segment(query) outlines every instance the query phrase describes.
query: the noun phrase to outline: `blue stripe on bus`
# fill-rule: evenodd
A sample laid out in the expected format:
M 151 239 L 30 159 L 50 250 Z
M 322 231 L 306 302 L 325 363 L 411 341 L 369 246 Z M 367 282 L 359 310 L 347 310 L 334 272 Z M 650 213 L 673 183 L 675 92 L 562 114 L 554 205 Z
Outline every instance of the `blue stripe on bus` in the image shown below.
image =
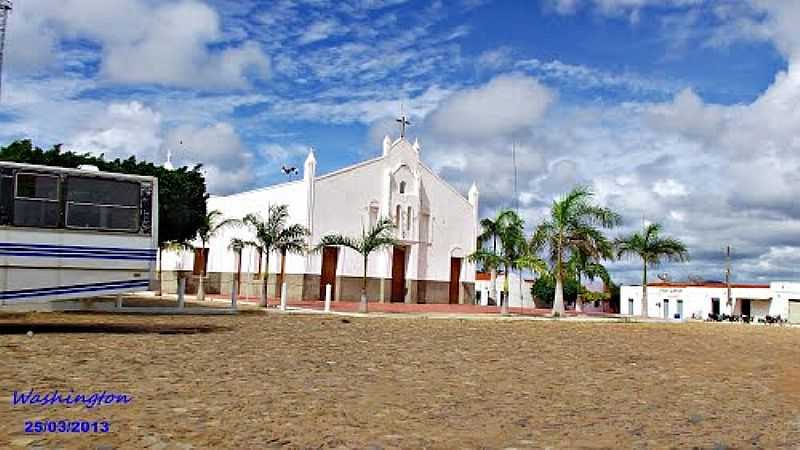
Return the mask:
M 106 290 L 131 288 L 140 287 L 149 287 L 149 280 L 128 280 L 122 281 L 64 286 L 59 286 L 44 288 L 20 290 L 16 291 L 7 291 L 0 294 L 0 300 L 37 297 L 68 294 Z
M 89 259 L 101 259 L 124 260 L 132 260 L 153 261 L 157 260 L 155 256 L 140 255 L 112 254 L 105 254 L 101 253 L 97 254 L 90 254 L 68 253 L 50 252 L 46 253 L 38 250 L 8 250 L 0 249 L 0 255 L 26 257 L 45 257 Z
M 115 253 L 130 253 L 154 255 L 157 253 L 157 249 L 135 248 L 105 247 L 78 246 L 68 245 L 40 244 L 8 242 L 0 242 L 0 249 L 5 248 L 25 248 L 45 250 L 49 251 L 58 250 L 68 252 L 92 252 Z

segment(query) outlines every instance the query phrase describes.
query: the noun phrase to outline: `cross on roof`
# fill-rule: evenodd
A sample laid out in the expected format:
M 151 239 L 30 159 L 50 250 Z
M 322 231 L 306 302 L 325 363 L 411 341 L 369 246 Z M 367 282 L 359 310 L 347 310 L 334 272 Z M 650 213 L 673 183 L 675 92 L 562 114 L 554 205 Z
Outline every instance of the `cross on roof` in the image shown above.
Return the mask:
M 403 115 L 395 121 L 401 124 L 401 132 L 400 136 L 402 139 L 405 135 L 405 131 L 406 127 L 407 126 L 411 124 L 410 122 L 405 115 Z

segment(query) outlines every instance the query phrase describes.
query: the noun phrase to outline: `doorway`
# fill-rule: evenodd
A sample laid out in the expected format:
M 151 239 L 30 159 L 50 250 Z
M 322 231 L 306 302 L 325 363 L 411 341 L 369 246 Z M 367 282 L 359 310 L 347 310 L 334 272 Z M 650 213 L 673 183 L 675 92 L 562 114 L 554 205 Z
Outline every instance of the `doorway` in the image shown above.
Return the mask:
M 406 268 L 406 248 L 401 246 L 395 246 L 393 250 L 392 267 L 391 300 L 391 302 L 405 303 L 406 285 L 406 280 L 405 276 Z
M 336 285 L 336 271 L 338 260 L 338 255 L 339 249 L 336 247 L 323 247 L 321 278 L 320 281 L 319 300 L 324 301 L 325 297 L 326 285 L 330 284 L 332 288 L 331 291 L 331 301 L 335 301 Z
M 451 257 L 450 272 L 449 299 L 449 304 L 459 304 L 460 282 L 460 277 L 462 265 L 462 258 Z
M 663 318 L 665 319 L 669 319 L 669 301 L 668 299 L 664 299 L 662 302 L 663 308 Z
M 741 315 L 750 317 L 751 315 L 751 300 L 749 299 L 740 299 L 741 301 Z
M 632 299 L 628 299 L 628 307 L 629 315 L 634 315 L 634 300 Z
M 677 318 L 679 319 L 683 319 L 683 300 L 677 300 Z
M 712 298 L 712 315 L 717 318 L 720 314 L 720 302 L 719 298 Z

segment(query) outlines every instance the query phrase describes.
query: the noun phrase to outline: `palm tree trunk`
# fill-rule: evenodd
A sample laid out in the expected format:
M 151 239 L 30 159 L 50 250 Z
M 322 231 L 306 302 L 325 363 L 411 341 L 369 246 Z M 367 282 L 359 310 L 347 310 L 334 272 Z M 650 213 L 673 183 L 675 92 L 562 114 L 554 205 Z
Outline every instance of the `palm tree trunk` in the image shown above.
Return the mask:
M 163 293 L 163 286 L 162 288 L 163 280 L 162 264 L 163 256 L 163 249 L 161 245 L 159 246 L 158 255 L 159 262 L 158 269 L 158 296 L 161 297 Z
M 581 313 L 583 312 L 582 305 L 583 300 L 582 299 L 582 293 L 581 276 L 580 272 L 577 273 L 578 285 L 578 293 L 577 295 L 575 309 L 576 313 Z
M 555 278 L 556 278 L 555 295 L 553 306 L 552 315 L 563 315 L 565 311 L 564 303 L 563 288 L 563 279 L 560 254 L 556 263 Z
M 497 282 L 496 284 L 497 273 L 496 268 L 492 268 L 491 271 L 492 288 L 491 295 L 496 301 L 497 299 Z M 487 304 L 488 306 L 488 301 Z
M 286 251 L 282 249 L 281 253 L 280 274 L 278 280 L 278 288 L 277 292 L 282 292 L 282 286 L 284 282 L 285 275 L 285 271 Z
M 509 314 L 509 302 L 510 298 L 509 291 L 509 272 L 508 265 L 504 265 L 504 270 L 505 274 L 503 286 L 503 292 L 505 293 L 504 300 L 501 307 L 501 314 Z
M 242 254 L 242 250 L 240 249 L 237 253 L 237 263 L 236 286 L 236 290 L 238 296 L 240 294 L 241 284 L 241 276 Z
M 205 241 L 202 241 L 201 252 L 200 251 L 201 259 L 201 271 L 199 279 L 198 289 L 197 294 L 197 300 L 203 301 L 205 298 L 204 280 L 207 261 L 206 260 L 205 245 Z
M 648 303 L 647 288 L 647 265 L 646 260 L 643 265 L 643 271 L 642 294 L 642 317 L 648 317 L 649 315 Z
M 265 267 L 263 271 L 262 299 L 263 305 L 266 308 L 268 305 L 268 285 L 269 263 L 269 252 L 263 252 L 266 253 L 265 258 Z
M 362 282 L 362 286 L 359 310 L 360 313 L 368 313 L 367 286 L 367 275 L 368 255 L 364 257 L 364 266 Z

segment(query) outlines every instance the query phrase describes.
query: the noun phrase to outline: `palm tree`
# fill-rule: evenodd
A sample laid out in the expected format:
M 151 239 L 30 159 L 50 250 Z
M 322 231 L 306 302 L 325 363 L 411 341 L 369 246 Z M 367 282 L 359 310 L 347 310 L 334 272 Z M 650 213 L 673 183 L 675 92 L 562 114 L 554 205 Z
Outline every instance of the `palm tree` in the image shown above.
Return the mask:
M 582 280 L 584 275 L 592 282 L 597 278 L 601 279 L 606 287 L 610 286 L 611 282 L 611 278 L 605 267 L 602 265 L 601 260 L 610 260 L 614 259 L 613 244 L 603 236 L 597 243 L 598 254 L 593 256 L 581 251 L 574 252 L 567 264 L 569 271 L 573 273 L 579 286 L 579 291 L 576 300 L 575 308 L 576 312 L 582 312 L 582 291 L 583 293 Z
M 564 313 L 563 283 L 567 268 L 566 263 L 572 254 L 582 252 L 593 258 L 602 257 L 602 244 L 606 240 L 598 227 L 611 228 L 621 222 L 619 215 L 607 208 L 596 206 L 590 202 L 593 193 L 586 187 L 576 187 L 564 196 L 554 201 L 551 207 L 550 217 L 538 226 L 533 235 L 531 245 L 535 248 L 546 248 L 551 264 L 556 284 L 553 314 L 560 315 Z
M 162 269 L 163 257 L 163 251 L 180 251 L 190 249 L 193 247 L 188 242 L 178 241 L 166 241 L 159 244 L 158 254 L 159 268 L 158 266 L 159 277 L 158 275 L 159 286 L 157 295 L 161 297 L 163 293 L 163 273 Z
M 304 226 L 297 224 L 287 225 L 289 218 L 288 205 L 270 205 L 268 209 L 268 216 L 264 218 L 257 214 L 248 214 L 241 221 L 255 232 L 255 241 L 247 241 L 245 245 L 257 248 L 266 256 L 266 264 L 263 274 L 263 285 L 262 294 L 264 306 L 267 307 L 267 295 L 269 268 L 269 258 L 272 251 L 280 251 L 283 256 L 288 252 L 296 252 L 301 253 L 306 250 L 305 239 L 310 233 Z M 280 276 L 283 277 L 283 268 Z
M 655 267 L 664 261 L 686 261 L 689 257 L 687 249 L 684 243 L 677 239 L 668 237 L 659 237 L 662 228 L 660 224 L 654 223 L 648 225 L 641 233 L 637 232 L 625 237 L 618 238 L 615 242 L 618 257 L 627 256 L 637 256 L 642 259 L 643 265 L 642 290 L 642 316 L 648 317 L 647 279 L 647 266 Z
M 500 229 L 497 230 L 501 245 L 500 259 L 505 274 L 503 286 L 505 300 L 502 304 L 501 309 L 501 314 L 507 314 L 509 310 L 510 295 L 509 288 L 510 277 L 511 271 L 518 268 L 517 261 L 524 253 L 524 249 L 527 245 L 524 235 L 524 222 L 513 210 L 505 210 L 499 215 L 500 221 Z
M 207 256 L 205 251 L 207 243 L 220 231 L 226 227 L 240 223 L 239 219 L 232 219 L 232 218 L 221 220 L 222 212 L 218 210 L 207 211 L 202 223 L 198 230 L 198 237 L 201 241 L 201 273 L 199 279 L 197 298 L 199 300 L 204 300 L 205 293 L 204 288 L 204 280 L 206 273 L 206 269 L 207 263 L 206 258 Z
M 241 271 L 242 253 L 244 249 L 249 246 L 249 242 L 238 238 L 232 238 L 227 248 L 235 253 L 235 266 L 237 270 L 236 276 L 234 281 L 236 289 L 237 297 L 240 291 Z
M 480 262 L 487 269 L 491 271 L 492 295 L 497 298 L 497 288 L 496 284 L 497 270 L 502 264 L 501 257 L 498 252 L 498 241 L 508 224 L 509 214 L 517 215 L 511 210 L 503 210 L 493 219 L 489 218 L 485 218 L 480 221 L 482 231 L 478 238 L 478 250 L 468 258 L 474 262 Z M 491 242 L 491 251 L 485 249 L 487 243 Z
M 360 301 L 359 312 L 365 313 L 368 311 L 367 294 L 367 276 L 368 258 L 371 253 L 378 250 L 389 247 L 393 247 L 399 244 L 398 240 L 394 236 L 395 223 L 389 218 L 380 218 L 376 224 L 367 229 L 362 228 L 361 237 L 355 238 L 338 234 L 330 234 L 323 236 L 317 248 L 318 251 L 327 246 L 336 246 L 349 248 L 359 253 L 363 259 L 363 269 L 362 288 Z

